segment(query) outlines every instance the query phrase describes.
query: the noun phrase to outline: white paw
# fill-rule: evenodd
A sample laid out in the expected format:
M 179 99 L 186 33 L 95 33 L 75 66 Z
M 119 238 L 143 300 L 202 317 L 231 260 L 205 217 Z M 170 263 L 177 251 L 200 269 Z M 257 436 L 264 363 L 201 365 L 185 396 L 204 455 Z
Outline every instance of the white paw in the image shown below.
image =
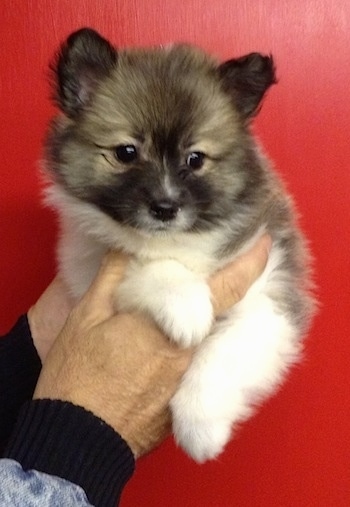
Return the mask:
M 184 451 L 198 463 L 202 463 L 208 460 L 216 458 L 223 450 L 230 438 L 231 432 L 231 421 L 227 418 L 221 418 L 211 414 L 204 418 L 204 414 L 200 417 L 185 416 L 180 410 L 179 414 L 172 403 L 173 415 L 173 431 L 176 442 Z
M 251 412 L 249 404 L 247 404 L 239 385 L 237 385 L 230 366 L 231 361 L 226 362 L 226 355 L 216 355 L 213 347 L 210 354 L 205 353 L 205 348 L 212 343 L 215 347 L 217 340 L 213 334 L 199 348 L 194 356 L 192 363 L 183 378 L 178 390 L 173 397 L 170 403 L 172 413 L 173 431 L 176 442 L 196 461 L 200 463 L 217 457 L 223 450 L 237 424 L 247 418 Z
M 164 332 L 169 337 L 181 346 L 187 347 L 199 344 L 209 333 L 213 322 L 213 311 L 210 296 L 210 291 L 206 284 L 197 282 L 198 283 L 189 283 L 178 287 L 177 290 L 169 290 L 163 295 L 160 307 L 153 313 L 153 317 Z
M 204 280 L 194 274 L 176 261 L 168 260 L 166 261 L 153 262 L 143 266 L 136 266 L 128 273 L 126 278 L 118 288 L 118 306 L 120 310 L 140 310 L 149 314 L 169 338 L 173 340 L 181 346 L 188 347 L 199 343 L 209 334 L 213 320 L 213 312 L 210 289 Z

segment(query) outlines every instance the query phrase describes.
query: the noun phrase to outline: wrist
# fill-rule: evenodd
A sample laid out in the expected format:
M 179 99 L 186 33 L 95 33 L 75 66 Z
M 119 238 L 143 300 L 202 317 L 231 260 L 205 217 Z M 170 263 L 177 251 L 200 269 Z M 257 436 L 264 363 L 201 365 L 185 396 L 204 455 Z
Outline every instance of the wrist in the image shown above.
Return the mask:
M 24 470 L 33 469 L 63 478 L 82 487 L 86 493 L 90 502 L 94 505 L 114 506 L 118 500 L 123 487 L 134 471 L 134 460 L 131 450 L 123 439 L 106 423 L 81 407 L 76 406 L 70 403 L 54 400 L 36 400 L 24 405 L 8 446 L 5 452 L 4 457 L 20 462 Z

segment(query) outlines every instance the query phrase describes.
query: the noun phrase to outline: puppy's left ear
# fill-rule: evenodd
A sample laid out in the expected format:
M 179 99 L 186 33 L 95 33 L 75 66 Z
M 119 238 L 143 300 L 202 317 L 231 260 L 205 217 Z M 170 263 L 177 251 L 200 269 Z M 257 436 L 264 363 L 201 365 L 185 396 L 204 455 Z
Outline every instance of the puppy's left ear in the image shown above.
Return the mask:
M 232 97 L 238 110 L 246 120 L 259 113 L 259 106 L 265 94 L 269 87 L 277 82 L 275 74 L 275 69 L 272 56 L 264 56 L 258 53 L 252 53 L 237 59 L 232 59 L 220 65 L 218 69 L 221 80 L 224 88 Z
M 55 101 L 64 113 L 73 118 L 88 104 L 100 80 L 108 75 L 117 62 L 117 51 L 109 42 L 98 34 L 95 30 L 88 28 L 83 28 L 71 34 L 59 50 L 56 60 L 52 66 L 55 78 Z

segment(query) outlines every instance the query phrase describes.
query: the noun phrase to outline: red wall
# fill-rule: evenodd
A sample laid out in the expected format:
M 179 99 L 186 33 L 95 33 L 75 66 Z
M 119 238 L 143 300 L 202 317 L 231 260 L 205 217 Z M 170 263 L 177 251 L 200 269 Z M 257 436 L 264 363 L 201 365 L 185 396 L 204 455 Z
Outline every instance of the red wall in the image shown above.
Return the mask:
M 350 127 L 350 3 L 343 0 L 188 0 L 2 0 L 0 15 L 0 144 L 1 148 L 0 197 L 0 285 L 2 295 L 0 326 L 3 332 L 21 311 L 25 311 L 49 281 L 54 271 L 53 250 L 56 228 L 52 214 L 40 207 L 37 168 L 45 125 L 52 112 L 46 78 L 47 63 L 59 42 L 71 31 L 84 25 L 94 26 L 119 45 L 147 45 L 179 40 L 194 42 L 222 58 L 240 55 L 253 50 L 273 53 L 278 67 L 279 83 L 270 93 L 256 124 L 256 130 L 296 198 L 314 252 L 321 307 L 313 330 L 307 342 L 305 361 L 292 372 L 286 385 L 241 431 L 218 461 L 201 466 L 195 465 L 168 441 L 162 448 L 140 462 L 123 498 L 122 506 L 281 507 L 344 507 L 350 505 L 350 362 L 349 358 L 350 268 L 350 199 L 350 145 L 348 138 Z

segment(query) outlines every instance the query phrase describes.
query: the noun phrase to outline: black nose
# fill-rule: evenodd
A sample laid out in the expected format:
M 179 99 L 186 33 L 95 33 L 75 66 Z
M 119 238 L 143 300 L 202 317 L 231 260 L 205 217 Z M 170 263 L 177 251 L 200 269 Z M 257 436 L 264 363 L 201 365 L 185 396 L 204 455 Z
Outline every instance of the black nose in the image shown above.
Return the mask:
M 167 221 L 171 220 L 175 218 L 179 210 L 179 205 L 175 202 L 169 199 L 159 200 L 153 201 L 150 205 L 150 212 L 153 217 L 159 220 L 163 221 Z

